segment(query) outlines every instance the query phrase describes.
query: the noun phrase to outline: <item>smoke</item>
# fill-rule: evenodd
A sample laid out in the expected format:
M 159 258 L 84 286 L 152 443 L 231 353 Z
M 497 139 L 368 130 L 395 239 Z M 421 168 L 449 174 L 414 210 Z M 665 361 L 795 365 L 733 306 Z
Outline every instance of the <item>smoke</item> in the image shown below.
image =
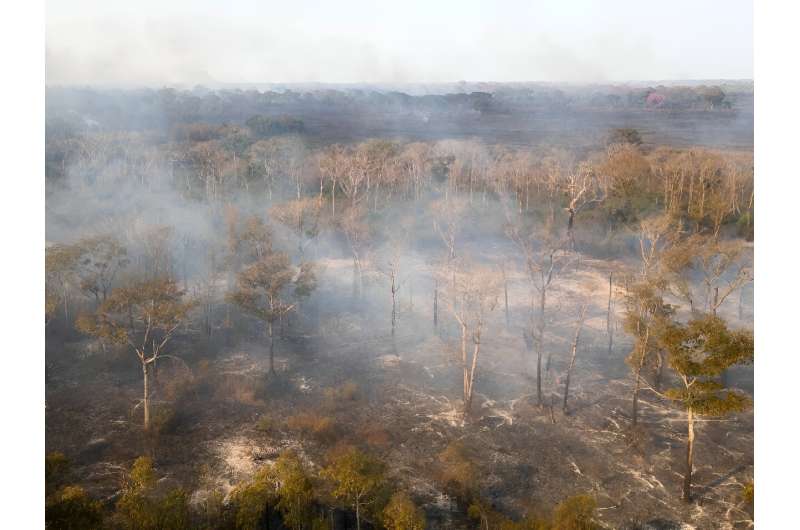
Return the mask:
M 639 3 L 507 2 L 490 6 L 476 2 L 398 3 L 379 6 L 357 1 L 329 3 L 310 2 L 209 5 L 201 2 L 137 3 L 137 9 L 88 0 L 48 6 L 46 76 L 48 84 L 158 85 L 263 82 L 392 83 L 474 81 L 548 81 L 595 82 L 651 79 L 748 78 L 752 76 L 752 25 L 749 1 L 727 2 L 723 25 L 713 6 L 676 2 L 643 10 Z

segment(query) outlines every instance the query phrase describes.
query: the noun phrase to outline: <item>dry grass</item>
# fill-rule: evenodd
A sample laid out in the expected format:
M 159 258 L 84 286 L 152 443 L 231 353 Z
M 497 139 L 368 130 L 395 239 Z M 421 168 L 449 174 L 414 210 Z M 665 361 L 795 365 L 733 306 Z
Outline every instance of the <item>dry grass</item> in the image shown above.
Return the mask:
M 312 412 L 307 412 L 291 416 L 285 421 L 288 429 L 298 433 L 303 436 L 315 438 L 320 441 L 327 441 L 333 438 L 336 433 L 336 425 L 335 421 L 332 417 L 320 415 Z

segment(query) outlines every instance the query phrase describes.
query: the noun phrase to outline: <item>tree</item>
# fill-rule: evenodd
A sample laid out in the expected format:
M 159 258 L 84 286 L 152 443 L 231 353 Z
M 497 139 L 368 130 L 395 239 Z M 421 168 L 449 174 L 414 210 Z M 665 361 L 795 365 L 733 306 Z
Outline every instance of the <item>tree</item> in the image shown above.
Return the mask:
M 546 312 L 547 296 L 557 278 L 561 275 L 571 262 L 572 258 L 557 242 L 536 230 L 533 225 L 523 219 L 513 220 L 507 208 L 508 221 L 506 225 L 506 234 L 516 245 L 520 251 L 525 262 L 525 269 L 532 289 L 538 296 L 538 319 L 534 319 L 536 297 L 531 292 L 530 329 L 529 335 L 531 346 L 535 339 L 537 358 L 537 399 L 540 406 L 543 402 L 542 381 L 542 363 L 544 339 L 544 334 L 546 326 Z
M 301 530 L 309 526 L 312 516 L 312 510 L 314 499 L 314 494 L 312 482 L 301 460 L 293 452 L 285 452 L 280 455 L 271 471 L 276 486 L 275 490 L 279 497 L 277 505 L 283 516 L 283 521 L 290 529 Z
M 663 261 L 678 294 L 688 302 L 693 313 L 698 310 L 698 299 L 703 300 L 703 310 L 714 315 L 728 296 L 753 279 L 753 271 L 746 259 L 742 259 L 743 245 L 737 241 L 723 241 L 711 236 L 694 234 L 678 242 L 665 252 Z M 701 292 L 697 292 L 691 275 L 698 271 L 702 276 Z
M 390 499 L 383 513 L 384 524 L 387 530 L 425 530 L 426 526 L 424 512 L 414 504 L 413 500 L 404 492 L 396 492 Z
M 458 324 L 460 335 L 460 351 L 459 360 L 463 375 L 463 416 L 465 420 L 470 414 L 479 355 L 482 343 L 482 335 L 486 327 L 489 314 L 497 307 L 499 283 L 495 272 L 484 267 L 475 267 L 452 271 L 452 282 L 446 291 L 445 302 L 451 314 Z M 471 353 L 468 346 L 468 342 L 472 343 Z
M 647 363 L 652 360 L 654 355 L 658 355 L 659 374 L 663 365 L 662 357 L 657 352 L 660 348 L 657 342 L 655 331 L 663 322 L 674 314 L 674 308 L 670 305 L 665 303 L 663 298 L 664 282 L 657 280 L 642 280 L 629 285 L 626 296 L 626 310 L 624 320 L 624 329 L 634 337 L 634 345 L 626 360 L 632 370 L 633 382 L 631 418 L 634 428 L 638 422 L 638 402 L 643 380 L 642 372 Z M 660 381 L 659 375 L 656 381 Z
M 557 506 L 553 514 L 553 519 L 552 530 L 598 530 L 602 527 L 597 523 L 596 518 L 597 503 L 594 498 L 588 495 L 577 495 L 566 499 Z
M 83 239 L 76 244 L 80 255 L 78 262 L 78 275 L 80 279 L 80 289 L 94 298 L 96 303 L 99 304 L 106 300 L 118 272 L 129 264 L 126 250 L 113 235 L 109 234 Z
M 88 496 L 84 489 L 79 486 L 71 485 L 63 488 L 46 500 L 45 511 L 46 528 L 55 528 L 67 530 L 90 530 L 102 528 L 102 506 L 100 502 L 92 499 Z
M 45 288 L 46 294 L 45 307 L 47 324 L 54 317 L 57 305 L 63 306 L 64 318 L 69 323 L 69 308 L 70 290 L 77 281 L 77 269 L 81 251 L 75 246 L 57 244 L 47 247 L 45 253 Z
M 360 205 L 353 205 L 345 211 L 345 214 L 340 218 L 339 225 L 347 240 L 353 259 L 353 297 L 356 298 L 360 297 L 363 287 L 363 280 L 364 262 L 366 251 L 370 241 L 371 232 L 370 227 L 366 220 L 366 211 L 364 207 Z
M 730 331 L 724 321 L 712 314 L 691 320 L 686 324 L 671 322 L 661 327 L 658 333 L 658 341 L 668 352 L 670 365 L 678 377 L 680 384 L 667 390 L 665 396 L 685 408 L 687 416 L 687 442 L 686 465 L 683 484 L 683 501 L 691 502 L 691 492 L 695 436 L 694 427 L 697 416 L 719 416 L 744 410 L 750 406 L 750 399 L 739 391 L 726 388 L 716 380 L 722 372 L 733 365 L 752 362 L 754 351 L 753 336 L 749 331 Z
M 235 511 L 235 527 L 239 530 L 250 530 L 258 527 L 263 522 L 268 507 L 276 504 L 278 499 L 270 469 L 265 467 L 258 470 L 251 480 L 237 486 L 230 494 L 230 501 Z
M 565 189 L 569 202 L 566 209 L 569 215 L 567 226 L 567 242 L 571 250 L 575 250 L 574 229 L 574 219 L 582 210 L 590 205 L 601 202 L 606 198 L 598 184 L 598 180 L 592 168 L 583 163 L 576 171 L 570 173 L 567 177 Z
M 141 364 L 144 388 L 143 392 L 144 428 L 148 430 L 150 422 L 150 395 L 148 374 L 151 364 L 155 369 L 155 364 L 159 358 L 176 358 L 164 353 L 165 348 L 194 305 L 183 300 L 184 293 L 173 279 L 153 279 L 136 281 L 127 286 L 119 287 L 113 291 L 94 313 L 81 316 L 77 324 L 80 331 L 104 341 L 128 346 L 135 352 Z
M 245 268 L 238 274 L 236 289 L 228 295 L 229 300 L 245 312 L 265 323 L 270 345 L 270 373 L 274 375 L 274 333 L 273 324 L 293 309 L 296 305 L 287 301 L 288 295 L 287 291 L 295 275 L 288 256 L 281 252 L 272 252 L 262 256 L 259 260 Z
M 354 447 L 350 447 L 335 456 L 329 466 L 323 469 L 321 473 L 323 477 L 331 481 L 333 485 L 333 496 L 347 503 L 352 506 L 356 514 L 357 529 L 360 530 L 363 510 L 374 502 L 385 483 L 385 465 L 375 458 L 362 452 Z
M 140 457 L 135 460 L 127 477 L 121 496 L 116 504 L 116 515 L 122 528 L 133 530 L 187 530 L 191 528 L 189 507 L 187 494 L 180 488 L 171 490 L 162 496 L 158 497 L 155 488 L 157 482 L 152 460 L 148 457 Z
M 405 219 L 398 224 L 394 224 L 391 228 L 394 232 L 389 235 L 389 243 L 384 255 L 378 267 L 378 271 L 389 280 L 392 304 L 391 321 L 391 333 L 394 338 L 397 320 L 397 298 L 399 291 L 403 284 L 401 277 L 403 257 L 403 253 L 409 237 L 409 220 Z
M 572 343 L 570 364 L 569 363 L 566 375 L 563 402 L 563 409 L 564 415 L 568 413 L 567 403 L 570 384 L 571 374 L 575 363 L 580 336 L 581 331 L 584 323 L 586 314 L 588 307 L 588 300 L 583 300 L 580 305 L 578 312 L 578 318 L 574 338 Z
M 271 210 L 272 217 L 291 230 L 297 239 L 298 253 L 301 259 L 303 258 L 306 246 L 317 237 L 320 230 L 320 221 L 321 209 L 318 201 L 308 197 L 298 198 L 299 199 L 290 200 L 282 204 L 274 206 Z
M 614 128 L 609 135 L 607 143 L 610 145 L 615 144 L 626 144 L 639 145 L 643 142 L 639 131 L 633 128 Z

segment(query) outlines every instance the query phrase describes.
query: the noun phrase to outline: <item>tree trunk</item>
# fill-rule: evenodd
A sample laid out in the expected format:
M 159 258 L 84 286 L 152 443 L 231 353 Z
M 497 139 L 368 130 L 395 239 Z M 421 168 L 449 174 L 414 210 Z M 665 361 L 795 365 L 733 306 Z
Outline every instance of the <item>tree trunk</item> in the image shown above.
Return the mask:
M 357 530 L 360 530 L 360 502 L 357 500 L 355 504 L 356 517 L 357 521 Z
M 537 344 L 537 397 L 539 405 L 542 405 L 543 401 L 542 386 L 542 373 L 543 337 L 545 324 L 544 320 L 545 314 L 546 292 L 543 287 L 540 296 L 540 301 L 539 330 Z
M 464 405 L 464 420 L 469 416 L 471 409 L 471 405 L 473 394 L 473 388 L 477 362 L 480 348 L 480 342 L 476 342 L 473 354 L 470 372 L 469 373 L 468 385 L 465 393 L 466 395 Z
M 143 399 L 144 421 L 144 429 L 148 431 L 150 422 L 149 399 L 148 376 L 147 363 L 142 363 L 143 375 Z
M 584 307 L 577 327 L 572 345 L 571 360 L 567 371 L 565 385 L 563 404 L 563 411 L 565 415 L 568 414 L 568 409 L 567 405 L 571 374 L 574 367 L 579 339 L 585 316 L 585 309 Z
M 434 285 L 433 313 L 433 319 L 434 327 L 438 327 L 438 279 L 436 279 Z
M 686 469 L 683 486 L 683 500 L 686 502 L 691 502 L 691 487 L 693 467 L 694 426 L 694 417 L 692 408 L 690 406 L 687 411 L 688 413 L 688 429 L 687 446 Z
M 269 372 L 272 376 L 275 374 L 274 361 L 274 341 L 273 326 L 272 321 L 268 321 L 268 334 L 270 343 L 269 354 Z
M 644 346 L 642 350 L 638 365 L 636 369 L 634 387 L 632 399 L 632 423 L 635 428 L 638 422 L 638 397 L 640 386 L 641 373 L 644 363 L 647 351 L 647 346 L 649 339 L 649 326 L 648 326 L 645 333 L 645 337 Z
M 506 326 L 510 328 L 510 318 L 508 298 L 508 284 L 505 266 L 503 266 L 502 269 L 503 278 L 504 286 L 504 294 L 505 310 Z
M 391 333 L 394 338 L 395 333 L 396 323 L 396 291 L 394 283 L 394 277 L 392 280 L 392 286 L 391 290 L 392 296 L 392 303 L 391 326 Z
M 574 220 L 575 212 L 573 208 L 569 208 L 569 214 L 567 230 L 567 237 L 570 249 L 573 250 L 575 249 L 574 232 L 573 230 L 574 226 Z
M 613 346 L 613 333 L 612 310 L 613 288 L 613 271 L 609 275 L 609 296 L 608 300 L 607 323 L 608 345 L 608 354 L 609 358 L 612 354 Z

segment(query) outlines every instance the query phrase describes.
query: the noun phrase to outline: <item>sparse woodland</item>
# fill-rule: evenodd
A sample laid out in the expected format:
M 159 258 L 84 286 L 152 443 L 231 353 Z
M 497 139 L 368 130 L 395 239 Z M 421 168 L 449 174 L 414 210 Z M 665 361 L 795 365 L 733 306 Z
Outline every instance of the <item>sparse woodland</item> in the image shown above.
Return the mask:
M 171 91 L 157 93 L 169 118 L 155 125 L 152 113 L 113 110 L 108 95 L 78 97 L 65 90 L 48 108 L 46 227 L 46 515 L 49 528 L 255 528 L 420 530 L 424 528 L 531 529 L 646 528 L 677 528 L 683 521 L 704 529 L 753 527 L 752 321 L 754 193 L 752 148 L 674 144 L 648 129 L 610 127 L 588 147 L 556 141 L 522 144 L 468 134 L 392 135 L 363 139 L 319 133 L 312 119 L 254 113 L 267 103 L 248 93 L 196 97 Z M 663 91 L 689 121 L 734 112 L 742 97 L 675 90 Z M 442 111 L 499 120 L 514 98 L 474 96 Z M 574 100 L 585 107 L 635 107 L 642 94 L 626 99 Z M 100 123 L 74 115 L 96 108 Z M 307 106 L 316 109 L 326 100 L 316 94 Z M 262 94 L 274 102 L 291 95 Z M 363 105 L 390 108 L 384 100 Z

